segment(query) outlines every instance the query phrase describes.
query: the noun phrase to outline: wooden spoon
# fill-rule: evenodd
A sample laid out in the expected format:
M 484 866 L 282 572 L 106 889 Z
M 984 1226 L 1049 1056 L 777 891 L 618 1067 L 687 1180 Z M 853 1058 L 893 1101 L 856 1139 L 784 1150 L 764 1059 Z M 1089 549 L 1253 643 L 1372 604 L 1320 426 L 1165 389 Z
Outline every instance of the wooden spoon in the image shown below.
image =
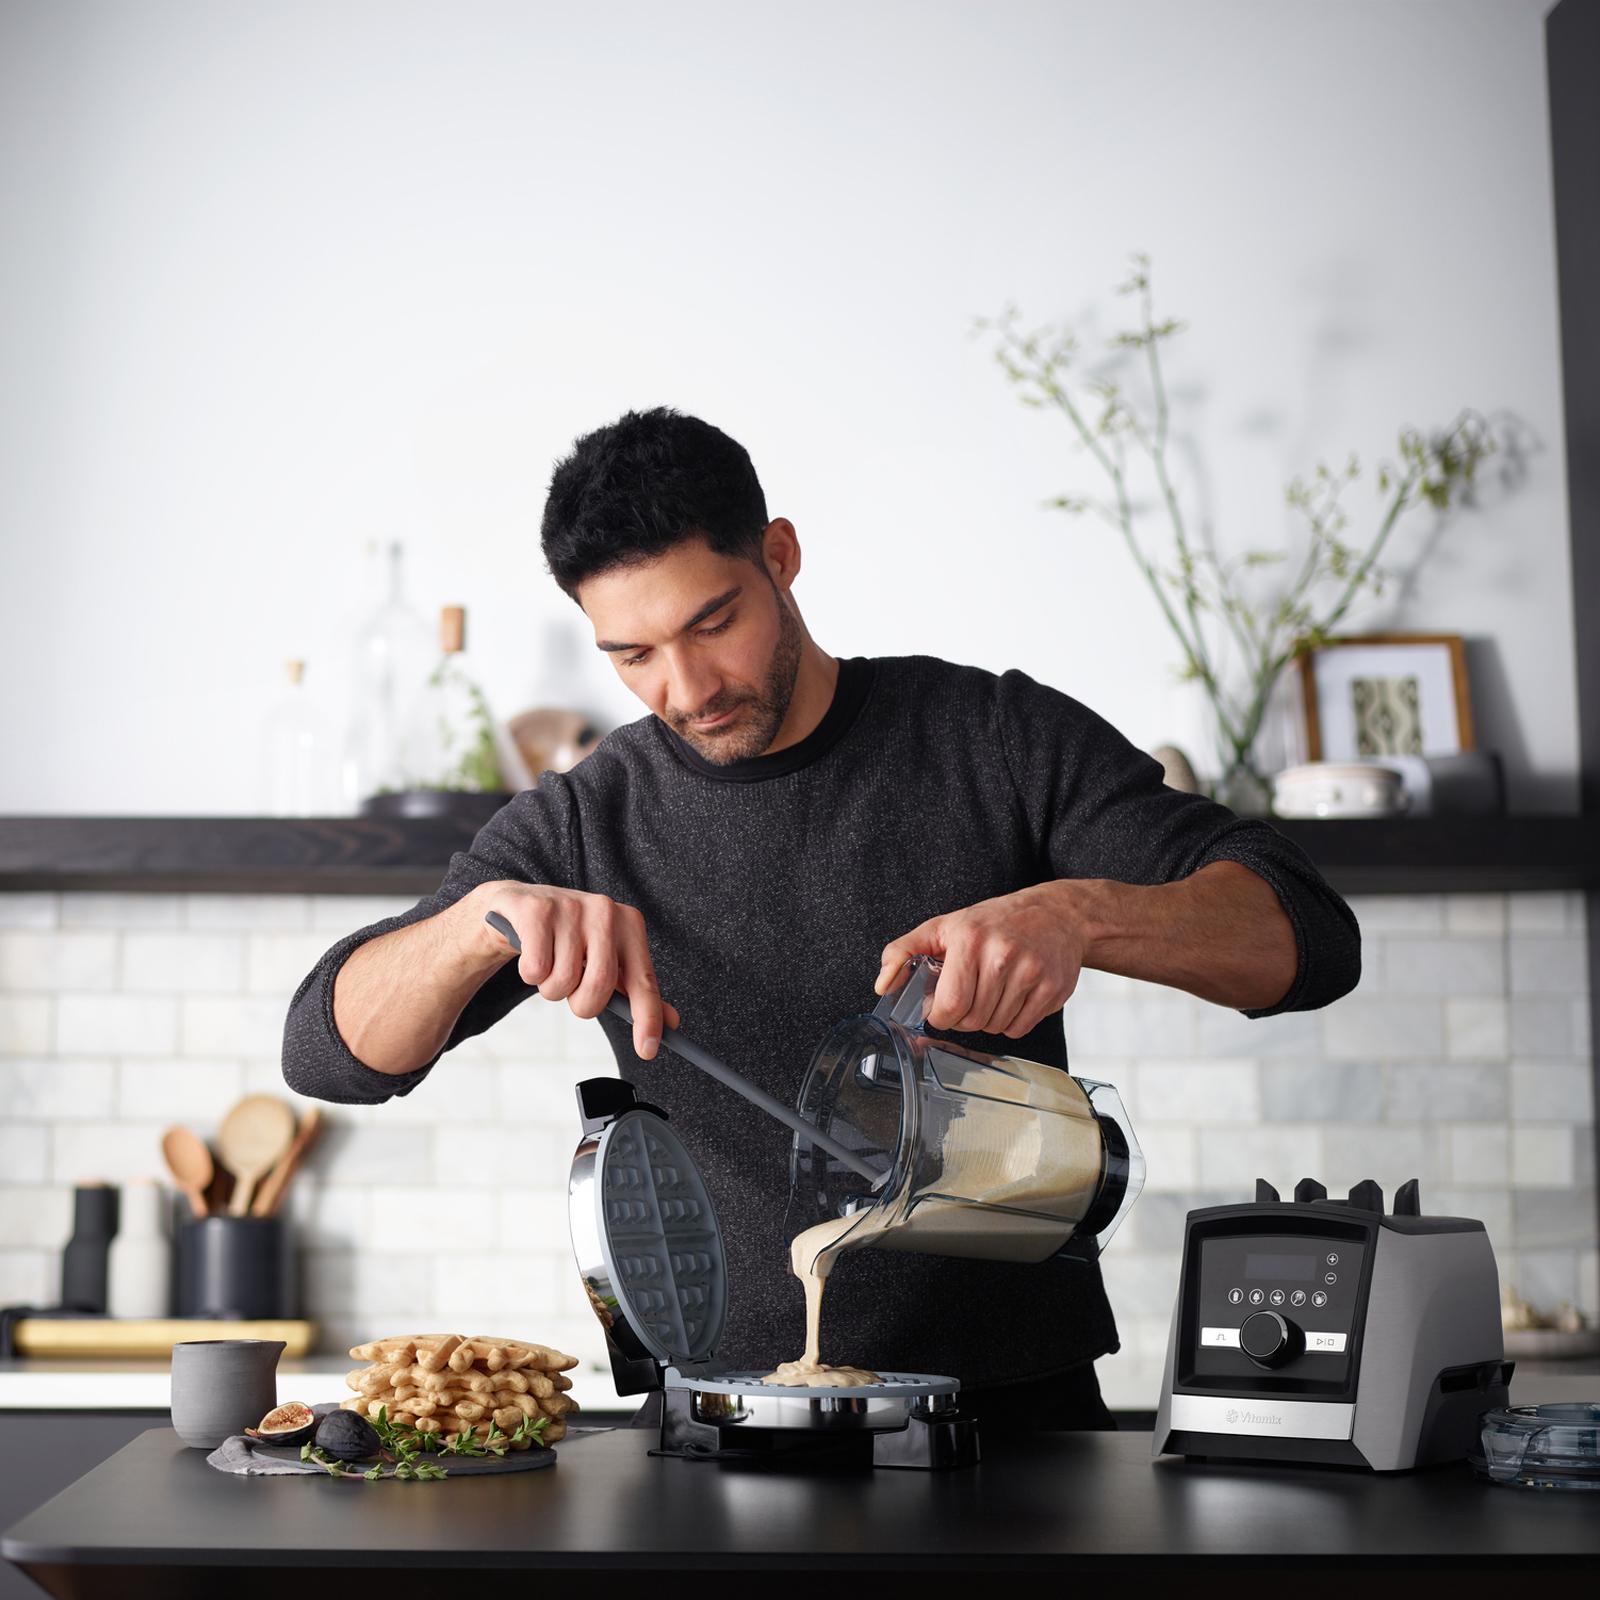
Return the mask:
M 162 1151 L 169 1169 L 179 1189 L 187 1198 L 194 1216 L 199 1219 L 211 1213 L 205 1194 L 214 1177 L 214 1165 L 209 1148 L 192 1130 L 183 1126 L 173 1126 L 162 1137 Z
M 311 1106 L 305 1113 L 289 1147 L 261 1185 L 251 1206 L 251 1216 L 274 1216 L 281 1204 L 288 1182 L 320 1132 L 322 1124 L 322 1114 L 319 1107 Z
M 285 1154 L 295 1135 L 295 1118 L 287 1103 L 267 1095 L 250 1095 L 234 1106 L 222 1123 L 218 1137 L 218 1149 L 222 1159 L 235 1175 L 236 1184 L 229 1206 L 229 1215 L 246 1216 L 256 1184 Z

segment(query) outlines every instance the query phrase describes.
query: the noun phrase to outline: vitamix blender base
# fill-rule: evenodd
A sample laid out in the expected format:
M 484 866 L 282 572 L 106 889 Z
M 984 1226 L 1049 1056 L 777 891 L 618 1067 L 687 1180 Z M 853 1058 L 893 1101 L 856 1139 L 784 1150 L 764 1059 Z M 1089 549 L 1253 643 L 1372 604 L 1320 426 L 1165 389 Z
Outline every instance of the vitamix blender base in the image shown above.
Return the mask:
M 713 1357 L 726 1317 L 728 1286 L 722 1236 L 704 1179 L 658 1108 L 639 1102 L 630 1084 L 606 1077 L 577 1086 L 584 1135 L 574 1159 L 568 1196 L 573 1244 L 591 1303 L 605 1330 L 617 1391 L 623 1395 L 662 1390 L 659 1454 L 699 1460 L 766 1461 L 834 1467 L 892 1466 L 933 1469 L 971 1465 L 979 1459 L 976 1424 L 958 1410 L 958 1380 L 888 1372 L 878 1384 L 846 1388 L 768 1387 L 755 1372 L 716 1372 Z

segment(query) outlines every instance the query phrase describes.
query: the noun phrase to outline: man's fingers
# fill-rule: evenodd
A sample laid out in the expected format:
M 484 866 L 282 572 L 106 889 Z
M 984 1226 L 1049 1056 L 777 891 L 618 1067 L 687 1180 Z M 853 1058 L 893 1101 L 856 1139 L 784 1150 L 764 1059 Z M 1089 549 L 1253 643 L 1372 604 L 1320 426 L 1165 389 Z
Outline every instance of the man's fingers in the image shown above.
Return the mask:
M 941 928 L 943 918 L 935 917 L 926 921 L 885 946 L 880 959 L 880 971 L 874 987 L 874 993 L 882 995 L 904 963 L 916 954 L 943 955 L 944 949 Z
M 643 918 L 631 908 L 623 908 L 619 937 L 620 983 L 628 998 L 632 1015 L 634 1049 L 641 1059 L 652 1060 L 658 1052 L 667 1012 L 671 1011 L 671 1025 L 677 1027 L 677 1014 L 662 1001 L 650 956 Z
M 551 918 L 552 926 L 553 950 L 550 969 L 539 986 L 541 995 L 550 1000 L 563 1000 L 578 987 L 582 977 L 586 954 L 586 944 L 581 908 L 575 900 L 564 899 L 555 903 Z
M 973 995 L 967 1011 L 947 1026 L 963 1031 L 994 1032 L 992 1023 L 1001 1001 L 1007 982 L 1007 954 L 992 943 L 980 945 L 970 959 L 975 978 Z
M 1004 990 L 995 1006 L 986 1031 L 1011 1037 L 1021 1037 L 1031 1030 L 1032 1022 L 1025 1026 L 1018 1026 L 1027 1019 L 1034 1006 L 1037 984 L 1014 965 L 1010 970 Z
M 946 952 L 943 965 L 927 1015 L 928 1025 L 939 1028 L 952 1028 L 971 1009 L 976 991 L 979 975 L 973 958 L 975 953 L 970 947 L 956 945 Z
M 617 907 L 608 900 L 597 898 L 589 904 L 583 923 L 583 936 L 585 944 L 585 964 L 582 978 L 569 999 L 569 1008 L 580 1018 L 589 1019 L 597 1016 L 609 1001 L 618 987 L 619 965 L 617 942 L 619 932 Z

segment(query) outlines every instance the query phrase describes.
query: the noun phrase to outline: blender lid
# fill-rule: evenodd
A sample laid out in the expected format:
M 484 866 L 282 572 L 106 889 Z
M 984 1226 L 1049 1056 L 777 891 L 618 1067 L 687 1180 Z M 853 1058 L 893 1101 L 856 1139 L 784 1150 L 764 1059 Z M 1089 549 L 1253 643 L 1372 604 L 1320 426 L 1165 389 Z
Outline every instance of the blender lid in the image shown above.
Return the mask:
M 1509 1407 L 1492 1410 L 1483 1416 L 1479 1444 L 1467 1454 L 1469 1463 L 1482 1476 L 1494 1483 L 1544 1489 L 1600 1491 L 1600 1403 L 1585 1402 Z
M 598 1243 L 611 1289 L 629 1326 L 658 1361 L 678 1365 L 702 1363 L 711 1356 L 725 1324 L 727 1305 L 727 1262 L 723 1239 L 710 1194 L 692 1157 L 666 1121 L 649 1111 L 635 1109 L 616 1118 L 600 1133 L 591 1192 Z

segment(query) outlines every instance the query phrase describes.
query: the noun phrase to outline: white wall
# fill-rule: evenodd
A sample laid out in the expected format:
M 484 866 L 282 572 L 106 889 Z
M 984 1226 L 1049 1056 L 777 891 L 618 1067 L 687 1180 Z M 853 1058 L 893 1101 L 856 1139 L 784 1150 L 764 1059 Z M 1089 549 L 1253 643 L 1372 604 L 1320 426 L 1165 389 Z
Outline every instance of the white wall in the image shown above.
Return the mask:
M 122 813 L 255 810 L 257 724 L 295 654 L 338 716 L 367 539 L 405 537 L 418 601 L 467 604 L 480 671 L 502 716 L 565 691 L 548 658 L 571 645 L 585 699 L 615 721 L 636 711 L 541 568 L 536 529 L 551 463 L 574 436 L 630 407 L 669 402 L 713 420 L 751 448 L 774 512 L 794 519 L 807 550 L 799 597 L 815 636 L 837 654 L 929 651 L 999 669 L 1016 664 L 1099 707 L 1141 744 L 1195 736 L 1195 697 L 1171 689 L 1173 645 L 1110 530 L 1039 510 L 1045 496 L 1092 482 L 1057 420 L 1021 409 L 967 325 L 1014 296 L 1032 317 L 1118 320 L 1130 306 L 1110 293 L 1132 249 L 1154 256 L 1160 309 L 1192 324 L 1170 352 L 1180 436 L 1195 446 L 1184 494 L 1226 547 L 1273 542 L 1290 526 L 1282 486 L 1318 461 L 1391 451 L 1398 426 L 1443 424 L 1463 405 L 1517 414 L 1537 441 L 1523 481 L 1450 529 L 1412 592 L 1357 619 L 1364 626 L 1461 631 L 1484 641 L 1476 681 L 1485 741 L 1506 749 L 1522 807 L 1573 805 L 1576 730 L 1541 0 L 1056 0 L 1052 3 L 560 4 L 346 0 L 10 0 L 0 19 L 0 619 L 8 669 L 0 678 L 0 810 Z

